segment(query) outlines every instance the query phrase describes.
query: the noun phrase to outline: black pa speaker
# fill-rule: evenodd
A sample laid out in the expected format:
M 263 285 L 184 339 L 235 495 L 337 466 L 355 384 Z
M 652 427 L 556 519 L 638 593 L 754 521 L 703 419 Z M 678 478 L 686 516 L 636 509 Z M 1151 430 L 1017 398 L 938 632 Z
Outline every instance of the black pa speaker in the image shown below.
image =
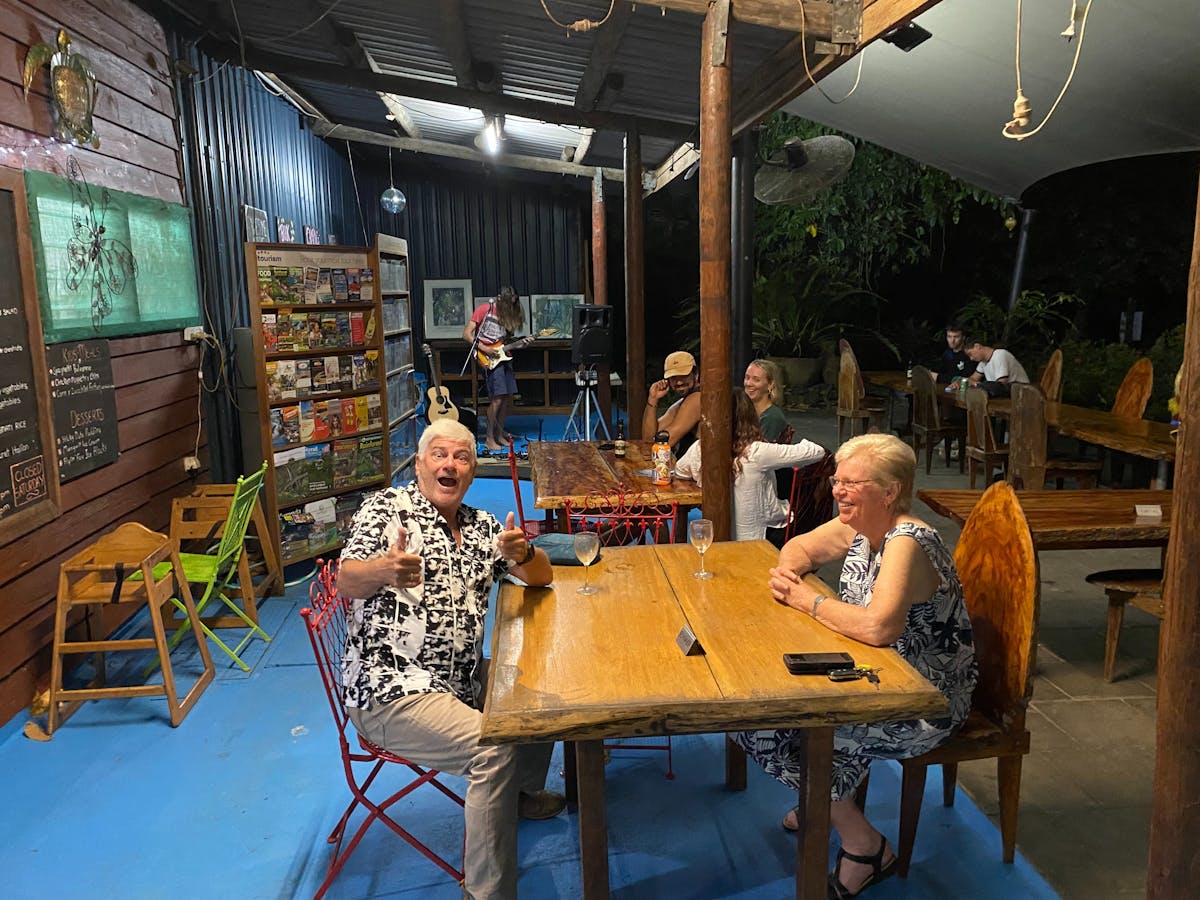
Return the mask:
M 612 353 L 612 307 L 606 305 L 581 304 L 573 306 L 572 364 L 589 366 L 610 362 Z

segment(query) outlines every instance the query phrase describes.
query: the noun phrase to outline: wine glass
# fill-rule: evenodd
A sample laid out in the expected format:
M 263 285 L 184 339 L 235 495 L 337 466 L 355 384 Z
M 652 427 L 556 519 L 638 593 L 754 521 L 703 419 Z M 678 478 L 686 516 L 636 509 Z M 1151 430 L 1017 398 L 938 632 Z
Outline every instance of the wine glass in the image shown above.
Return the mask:
M 700 555 L 700 571 L 694 573 L 694 577 L 705 579 L 713 577 L 712 573 L 706 571 L 704 559 L 705 554 L 713 539 L 713 524 L 711 520 L 699 519 L 691 523 L 689 529 L 690 542 Z
M 584 585 L 577 588 L 577 593 L 584 594 L 591 594 L 599 592 L 597 588 L 589 585 L 588 581 L 590 566 L 597 556 L 600 546 L 599 535 L 594 532 L 579 532 L 574 535 L 574 549 L 577 559 L 585 568 L 585 580 Z

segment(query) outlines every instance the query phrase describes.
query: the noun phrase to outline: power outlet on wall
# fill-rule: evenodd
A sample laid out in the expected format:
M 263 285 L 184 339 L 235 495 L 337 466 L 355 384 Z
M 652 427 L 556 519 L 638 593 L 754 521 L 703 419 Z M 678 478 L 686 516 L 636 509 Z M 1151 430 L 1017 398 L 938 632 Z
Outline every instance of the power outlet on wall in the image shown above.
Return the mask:
M 184 471 L 189 474 L 197 472 L 200 470 L 201 466 L 200 460 L 195 456 L 186 456 L 183 461 Z
M 185 342 L 196 342 L 201 341 L 208 336 L 203 326 L 189 326 L 184 328 L 183 333 L 183 338 Z

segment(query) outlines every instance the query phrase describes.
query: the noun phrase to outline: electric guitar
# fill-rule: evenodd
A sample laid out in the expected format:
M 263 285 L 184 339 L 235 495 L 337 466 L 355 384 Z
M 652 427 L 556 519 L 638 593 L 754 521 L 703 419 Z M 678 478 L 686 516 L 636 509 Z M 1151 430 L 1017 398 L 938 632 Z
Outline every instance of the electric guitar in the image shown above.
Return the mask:
M 480 344 L 476 350 L 476 358 L 480 366 L 487 370 L 493 369 L 497 366 L 512 359 L 510 352 L 519 350 L 543 337 L 548 337 L 556 333 L 558 329 L 544 329 L 545 333 L 530 335 L 509 343 L 501 343 L 490 345 L 485 349 Z
M 434 385 L 427 390 L 428 403 L 426 413 L 427 420 L 431 424 L 439 419 L 448 418 L 458 422 L 460 417 L 459 411 L 451 401 L 448 388 L 440 386 L 440 376 L 432 361 L 433 353 L 432 349 L 428 343 L 423 343 L 422 349 L 429 363 L 430 372 Z

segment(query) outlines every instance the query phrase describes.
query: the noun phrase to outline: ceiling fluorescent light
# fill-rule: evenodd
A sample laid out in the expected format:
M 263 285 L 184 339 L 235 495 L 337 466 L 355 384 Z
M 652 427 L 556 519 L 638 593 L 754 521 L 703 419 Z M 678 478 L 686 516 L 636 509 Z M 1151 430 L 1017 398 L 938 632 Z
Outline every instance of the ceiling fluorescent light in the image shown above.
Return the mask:
M 930 32 L 913 22 L 909 22 L 905 25 L 893 29 L 882 36 L 882 40 L 892 44 L 907 53 L 933 36 Z
M 491 155 L 498 155 L 500 151 L 500 144 L 501 136 L 499 122 L 494 118 L 488 120 L 483 133 L 483 141 L 485 150 Z

